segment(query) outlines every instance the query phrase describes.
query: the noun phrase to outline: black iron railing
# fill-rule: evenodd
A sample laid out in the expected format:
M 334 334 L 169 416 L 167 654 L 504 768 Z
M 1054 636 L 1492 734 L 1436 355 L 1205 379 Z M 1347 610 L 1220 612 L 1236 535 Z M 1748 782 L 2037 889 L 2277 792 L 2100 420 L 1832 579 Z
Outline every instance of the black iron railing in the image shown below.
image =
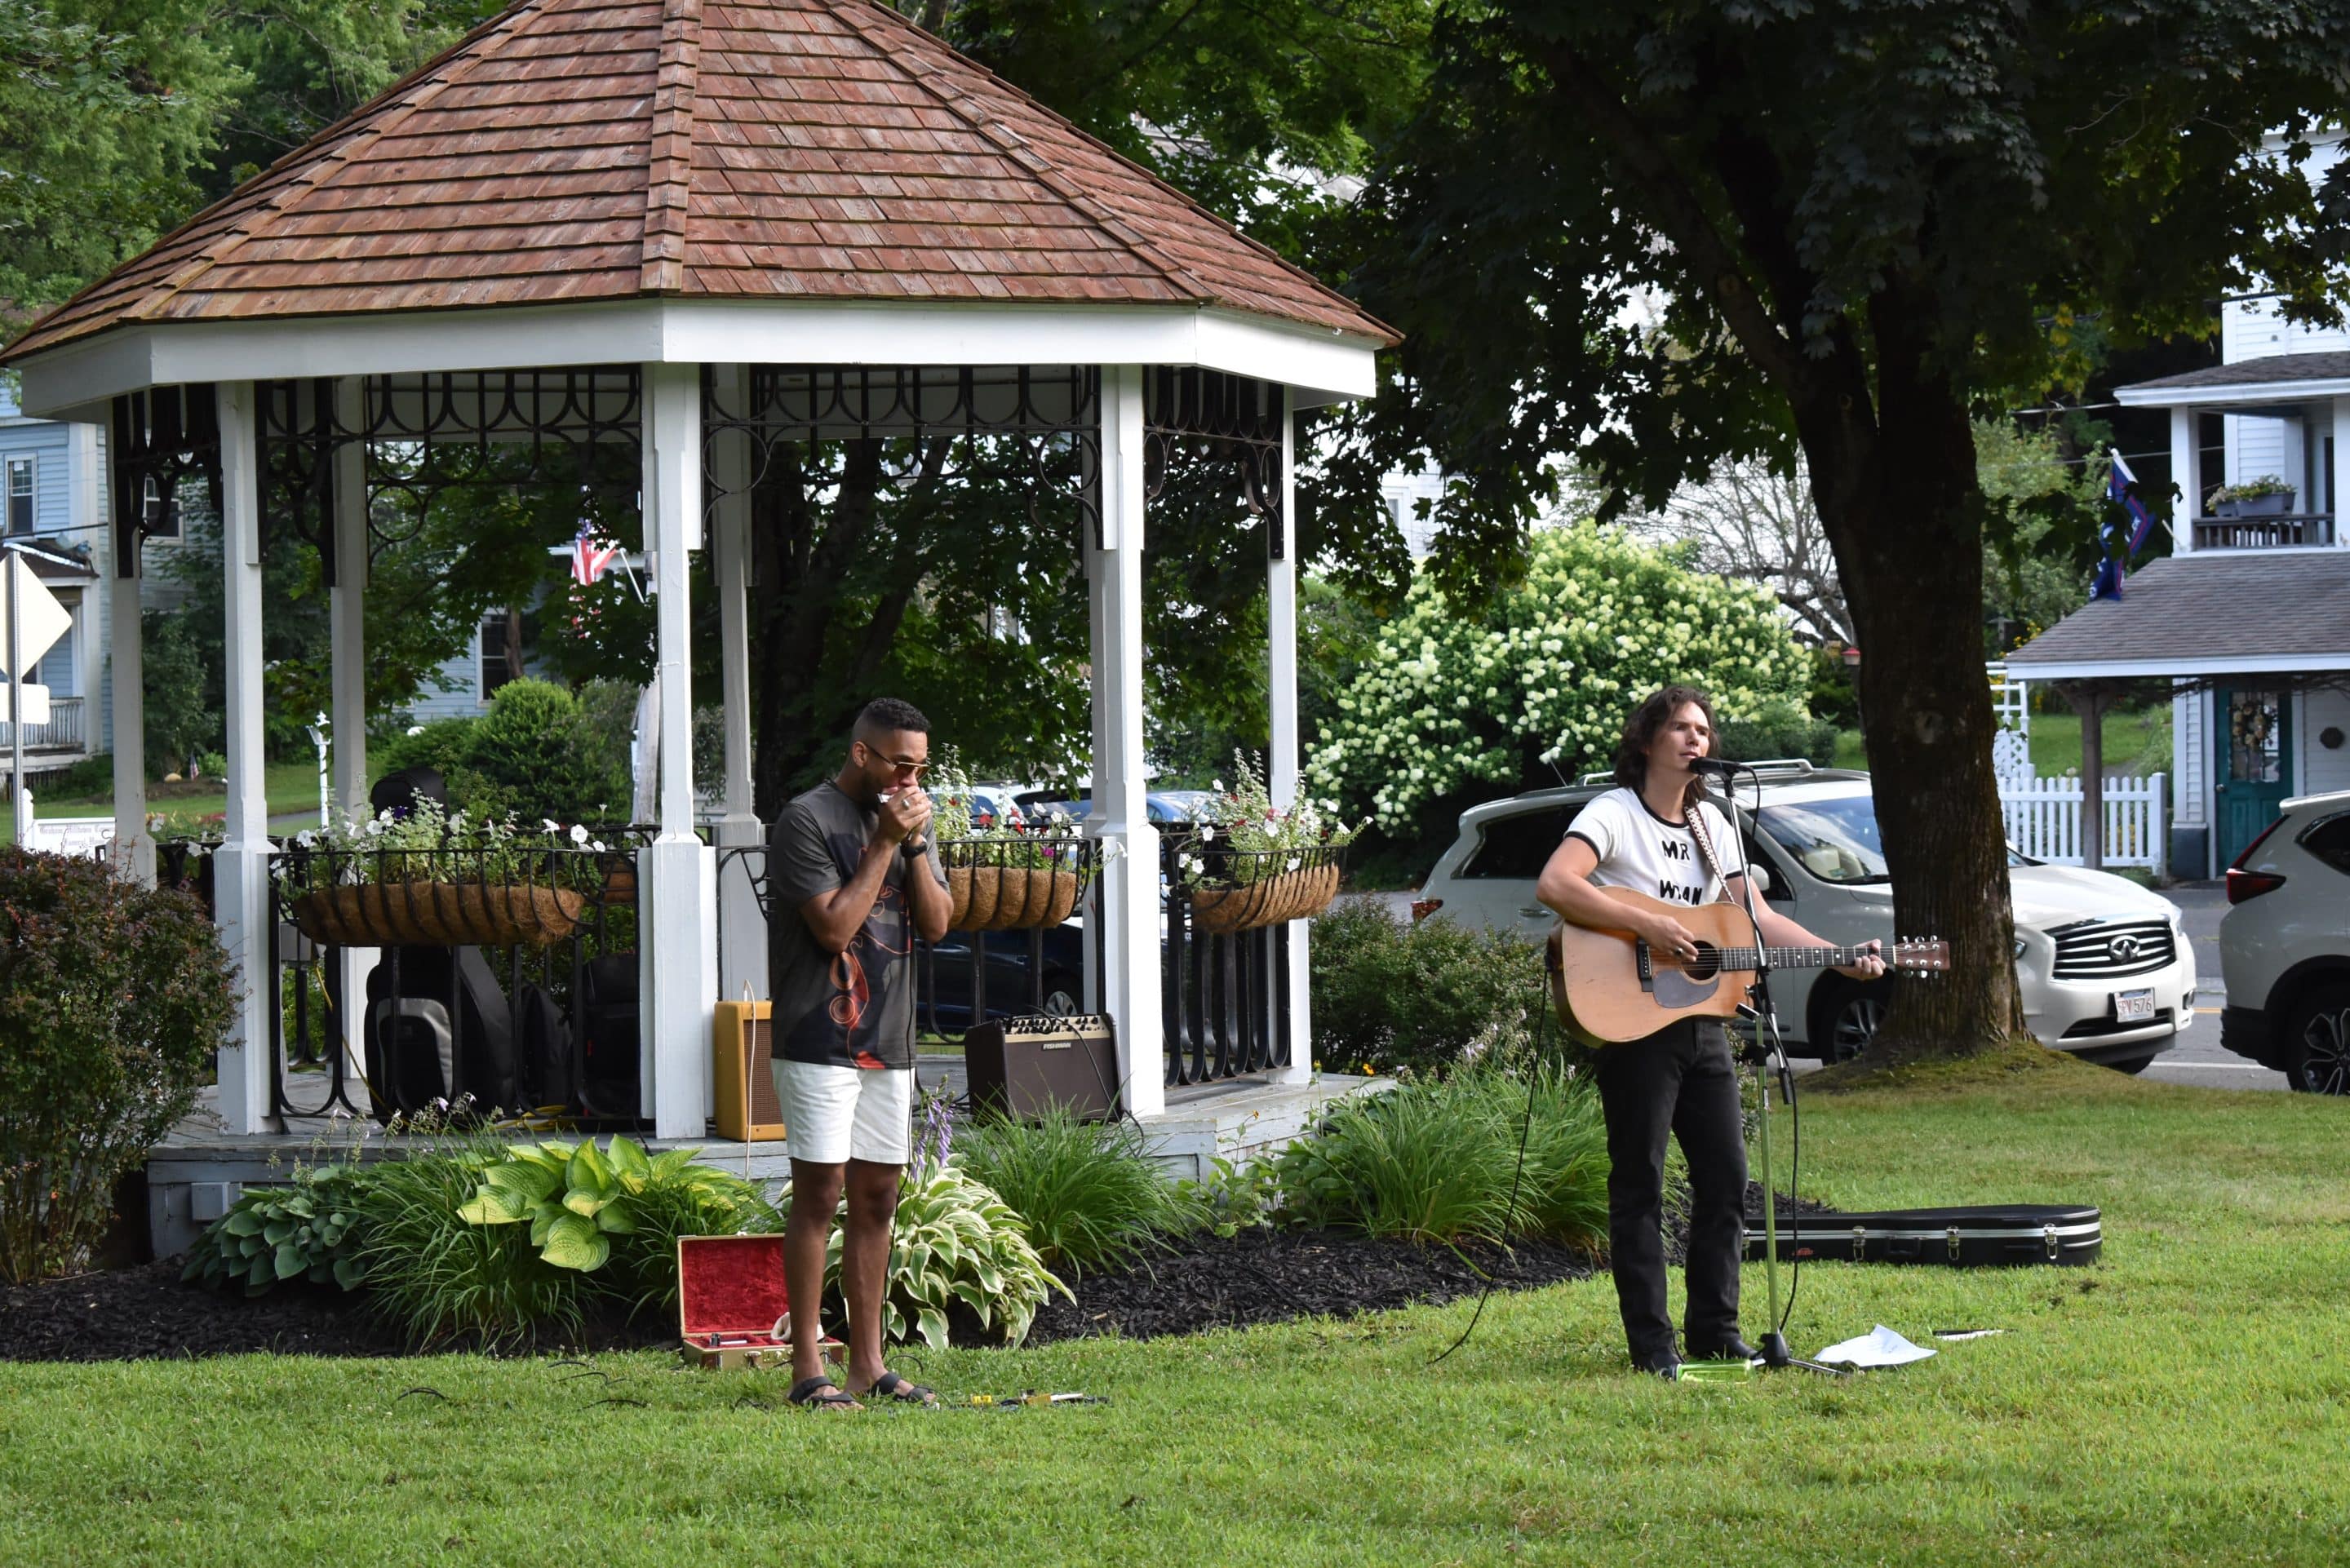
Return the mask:
M 1318 912 L 1336 891 L 1342 852 L 1335 846 L 1274 851 L 1242 850 L 1194 830 L 1170 829 L 1161 838 L 1161 870 L 1167 907 L 1163 992 L 1169 1085 L 1216 1080 L 1288 1066 L 1295 1046 L 1290 1033 L 1289 955 L 1293 921 Z
M 598 846 L 360 850 L 286 846 L 272 857 L 272 1106 L 275 1116 L 416 1114 L 441 1104 L 471 1104 L 473 1109 L 632 1127 L 641 1119 L 640 1038 L 634 849 L 642 834 L 605 828 Z M 378 951 L 362 996 L 344 997 L 341 953 L 354 948 Z M 360 1062 L 352 1064 L 345 1035 L 357 1033 Z

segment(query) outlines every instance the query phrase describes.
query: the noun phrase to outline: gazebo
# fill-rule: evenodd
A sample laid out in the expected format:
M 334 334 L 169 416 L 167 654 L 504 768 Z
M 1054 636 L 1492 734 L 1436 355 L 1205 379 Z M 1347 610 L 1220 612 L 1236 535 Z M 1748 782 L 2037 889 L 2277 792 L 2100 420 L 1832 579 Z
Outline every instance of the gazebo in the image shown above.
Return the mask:
M 759 839 L 751 797 L 745 581 L 751 467 L 778 440 L 984 429 L 1049 435 L 1079 452 L 1094 689 L 1093 832 L 1106 842 L 1091 1002 L 1116 1019 L 1126 1106 L 1147 1119 L 1164 1108 L 1158 837 L 1145 813 L 1142 602 L 1147 467 L 1181 449 L 1246 465 L 1268 528 L 1272 791 L 1284 803 L 1298 791 L 1291 413 L 1370 391 L 1387 327 L 874 0 L 525 0 L 36 324 L 7 352 L 31 413 L 103 425 L 110 461 L 117 853 L 151 877 L 140 738 L 140 549 L 155 489 L 199 473 L 217 484 L 225 590 L 228 808 L 213 879 L 220 935 L 244 981 L 235 1042 L 219 1062 L 220 1113 L 241 1134 L 274 1125 L 271 857 L 263 786 L 261 552 L 270 510 L 313 532 L 331 587 L 336 794 L 365 799 L 365 592 L 380 452 L 451 441 L 638 450 L 634 474 L 658 608 L 659 833 L 639 851 L 644 1113 L 658 1137 L 698 1138 L 712 1110 L 710 1038 L 720 979 L 718 853 Z M 697 831 L 690 767 L 689 553 L 708 549 L 714 566 L 726 729 L 724 815 L 709 843 Z M 1280 946 L 1281 1082 L 1308 1077 L 1304 928 Z M 358 994 L 372 953 L 346 950 L 343 994 Z

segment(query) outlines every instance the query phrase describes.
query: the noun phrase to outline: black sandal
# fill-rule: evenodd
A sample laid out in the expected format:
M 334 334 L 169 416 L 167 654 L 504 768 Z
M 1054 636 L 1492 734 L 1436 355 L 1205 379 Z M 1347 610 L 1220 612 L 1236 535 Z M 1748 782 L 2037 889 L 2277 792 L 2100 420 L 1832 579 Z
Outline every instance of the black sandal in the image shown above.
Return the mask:
M 788 1401 L 793 1405 L 809 1408 L 858 1410 L 864 1408 L 854 1397 L 838 1387 L 829 1376 L 819 1375 L 801 1380 L 791 1388 L 787 1396 Z
M 935 1406 L 937 1402 L 935 1392 L 929 1387 L 910 1382 L 896 1373 L 886 1371 L 866 1392 L 870 1395 L 880 1397 L 893 1402 L 927 1407 Z

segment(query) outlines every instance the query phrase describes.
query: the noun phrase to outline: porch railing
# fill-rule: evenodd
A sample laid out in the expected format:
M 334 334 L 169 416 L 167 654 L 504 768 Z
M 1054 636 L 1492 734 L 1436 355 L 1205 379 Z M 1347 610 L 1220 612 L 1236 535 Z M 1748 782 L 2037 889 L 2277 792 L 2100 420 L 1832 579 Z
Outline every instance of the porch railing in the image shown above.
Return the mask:
M 49 700 L 49 720 L 46 722 L 26 724 L 24 746 L 27 752 L 56 751 L 79 751 L 85 748 L 85 698 L 78 696 L 52 696 Z M 5 692 L 0 691 L 0 748 L 12 744 Z
M 285 848 L 271 857 L 273 906 L 271 1105 L 274 1116 L 411 1114 L 469 1096 L 473 1110 L 629 1127 L 641 1121 L 640 1042 L 633 835 L 608 828 L 608 849 L 545 847 L 492 859 L 477 849 L 418 852 Z M 343 951 L 368 947 L 378 955 L 362 996 L 345 997 Z
M 2196 549 L 2250 549 L 2334 545 L 2336 541 L 2333 514 L 2301 514 L 2258 516 L 2216 517 L 2199 516 L 2193 519 L 2193 541 Z

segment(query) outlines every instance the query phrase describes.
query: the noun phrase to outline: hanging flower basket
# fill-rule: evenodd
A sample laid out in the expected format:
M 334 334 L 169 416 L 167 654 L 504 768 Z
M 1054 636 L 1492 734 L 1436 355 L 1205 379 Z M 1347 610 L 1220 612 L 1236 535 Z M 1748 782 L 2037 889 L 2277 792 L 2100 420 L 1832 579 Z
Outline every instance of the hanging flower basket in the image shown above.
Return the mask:
M 951 896 L 950 929 L 971 932 L 1035 929 L 1060 925 L 1072 916 L 1097 867 L 1097 842 L 1071 833 L 948 840 L 938 846 Z
M 588 901 L 579 892 L 537 885 L 425 881 L 398 881 L 323 888 L 294 898 L 288 907 L 297 928 L 316 943 L 338 946 L 546 946 L 570 936 Z
M 1258 929 L 1318 915 L 1329 906 L 1339 889 L 1344 846 L 1329 844 L 1285 850 L 1208 852 L 1204 857 L 1206 877 L 1190 890 L 1194 929 L 1209 934 L 1224 934 Z

